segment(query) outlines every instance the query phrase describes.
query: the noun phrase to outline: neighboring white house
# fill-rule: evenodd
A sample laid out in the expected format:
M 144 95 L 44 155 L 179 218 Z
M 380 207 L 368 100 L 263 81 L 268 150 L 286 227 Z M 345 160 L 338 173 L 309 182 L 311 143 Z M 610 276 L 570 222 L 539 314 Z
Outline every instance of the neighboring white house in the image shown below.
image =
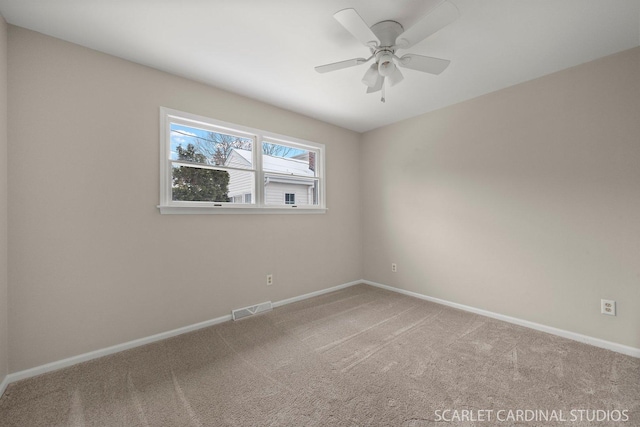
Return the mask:
M 275 205 L 289 204 L 294 205 L 317 205 L 317 182 L 315 170 L 315 153 L 307 152 L 290 158 L 262 155 L 264 176 L 265 203 Z M 230 177 L 228 191 L 229 200 L 234 203 L 250 203 L 254 201 L 252 196 L 255 192 L 253 172 L 236 170 L 229 170 Z M 225 162 L 226 166 L 242 169 L 252 169 L 252 154 L 251 150 L 233 149 Z

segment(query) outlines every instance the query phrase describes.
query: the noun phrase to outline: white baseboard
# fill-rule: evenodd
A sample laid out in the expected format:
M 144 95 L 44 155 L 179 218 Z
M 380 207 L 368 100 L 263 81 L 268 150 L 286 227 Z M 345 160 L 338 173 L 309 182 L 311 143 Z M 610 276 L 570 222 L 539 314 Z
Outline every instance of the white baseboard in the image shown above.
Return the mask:
M 9 379 L 8 376 L 5 376 L 5 377 L 0 384 L 0 398 L 3 395 L 9 383 Z
M 10 374 L 7 377 L 9 383 L 17 381 L 63 368 L 94 359 L 155 342 L 200 329 L 231 320 L 231 315 L 225 315 L 217 318 L 165 332 L 119 344 L 57 361 L 25 370 Z
M 635 357 L 640 358 L 640 349 L 540 324 L 496 313 L 432 297 L 367 280 L 358 280 L 329 288 L 286 299 L 273 303 L 273 308 L 282 306 L 349 287 L 361 283 L 444 305 L 522 326 L 581 342 Z M 0 384 L 0 398 L 10 383 L 67 367 L 80 363 L 126 350 L 155 342 L 232 320 L 231 315 L 226 315 L 217 318 L 146 337 L 53 362 L 7 375 Z
M 440 304 L 492 318 L 558 336 L 584 343 L 616 352 L 638 358 L 640 358 L 640 348 L 632 347 L 616 343 L 545 325 L 492 312 L 485 310 L 432 297 L 398 288 L 367 280 L 363 280 L 360 282 L 376 287 Z
M 169 338 L 232 320 L 232 315 L 226 315 L 217 318 L 146 337 L 86 353 L 32 368 L 10 374 L 6 376 L 0 385 L 0 398 L 9 384 L 21 380 L 57 370 L 94 359 L 109 355 Z M 274 308 L 352 286 L 364 282 L 359 280 L 283 300 L 273 303 Z
M 275 308 L 288 304 L 300 301 L 317 296 L 342 289 L 359 284 L 364 283 L 364 280 L 358 280 L 356 281 L 350 282 L 321 290 L 309 293 L 299 296 L 290 298 L 276 302 L 271 305 Z

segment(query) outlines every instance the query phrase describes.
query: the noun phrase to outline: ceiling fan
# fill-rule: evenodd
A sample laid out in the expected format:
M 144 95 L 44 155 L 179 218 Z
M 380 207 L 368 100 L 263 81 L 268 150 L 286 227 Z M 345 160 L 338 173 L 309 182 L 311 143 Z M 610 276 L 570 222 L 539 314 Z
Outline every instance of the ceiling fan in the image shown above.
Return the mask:
M 446 69 L 450 63 L 449 60 L 408 53 L 400 57 L 395 54 L 397 50 L 406 49 L 425 39 L 457 19 L 459 15 L 457 7 L 449 1 L 445 0 L 423 17 L 412 27 L 405 31 L 402 25 L 396 21 L 388 20 L 379 22 L 369 27 L 355 9 L 350 8 L 341 10 L 334 14 L 334 18 L 344 26 L 353 36 L 370 49 L 371 55 L 367 58 L 356 58 L 315 67 L 316 72 L 324 73 L 367 63 L 374 58 L 374 62 L 366 72 L 362 80 L 367 87 L 367 93 L 373 93 L 382 90 L 381 102 L 385 102 L 385 81 L 392 87 L 404 79 L 397 66 L 437 75 Z

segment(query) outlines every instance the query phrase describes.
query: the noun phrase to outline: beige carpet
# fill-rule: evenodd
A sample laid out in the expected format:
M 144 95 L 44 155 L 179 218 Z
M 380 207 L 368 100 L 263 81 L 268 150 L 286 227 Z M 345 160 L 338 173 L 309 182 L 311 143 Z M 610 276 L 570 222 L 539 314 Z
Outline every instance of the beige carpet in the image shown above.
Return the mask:
M 640 360 L 491 319 L 363 285 L 356 286 L 279 308 L 270 313 L 219 325 L 9 385 L 0 403 L 0 425 L 5 426 L 352 426 L 538 426 L 542 425 L 587 426 L 640 426 Z M 628 422 L 588 421 L 603 416 L 618 418 L 626 415 Z

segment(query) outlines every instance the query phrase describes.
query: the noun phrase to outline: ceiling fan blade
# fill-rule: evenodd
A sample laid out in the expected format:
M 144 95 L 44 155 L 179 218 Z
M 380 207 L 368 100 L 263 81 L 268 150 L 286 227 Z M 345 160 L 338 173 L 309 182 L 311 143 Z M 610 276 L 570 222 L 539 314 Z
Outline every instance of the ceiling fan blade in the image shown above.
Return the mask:
M 390 75 L 388 77 L 388 81 L 390 85 L 390 86 L 394 86 L 402 81 L 404 78 L 400 70 L 396 67 L 394 72 Z
M 338 70 L 366 63 L 368 60 L 364 58 L 356 58 L 352 59 L 329 64 L 318 66 L 314 69 L 319 73 L 324 73 Z
M 438 6 L 430 11 L 413 26 L 397 37 L 396 44 L 397 48 L 405 49 L 412 46 L 438 31 L 454 21 L 459 17 L 459 11 L 455 5 L 445 0 Z
M 334 18 L 339 22 L 357 39 L 366 46 L 373 47 L 379 46 L 380 42 L 378 38 L 360 16 L 355 9 L 351 8 L 344 9 L 334 14 Z
M 399 66 L 427 73 L 438 75 L 448 67 L 451 61 L 443 59 L 430 57 L 414 54 L 404 54 L 398 61 Z
M 368 87 L 366 93 L 373 93 L 379 91 L 383 88 L 385 78 L 383 76 L 379 75 L 375 85 L 371 87 Z

